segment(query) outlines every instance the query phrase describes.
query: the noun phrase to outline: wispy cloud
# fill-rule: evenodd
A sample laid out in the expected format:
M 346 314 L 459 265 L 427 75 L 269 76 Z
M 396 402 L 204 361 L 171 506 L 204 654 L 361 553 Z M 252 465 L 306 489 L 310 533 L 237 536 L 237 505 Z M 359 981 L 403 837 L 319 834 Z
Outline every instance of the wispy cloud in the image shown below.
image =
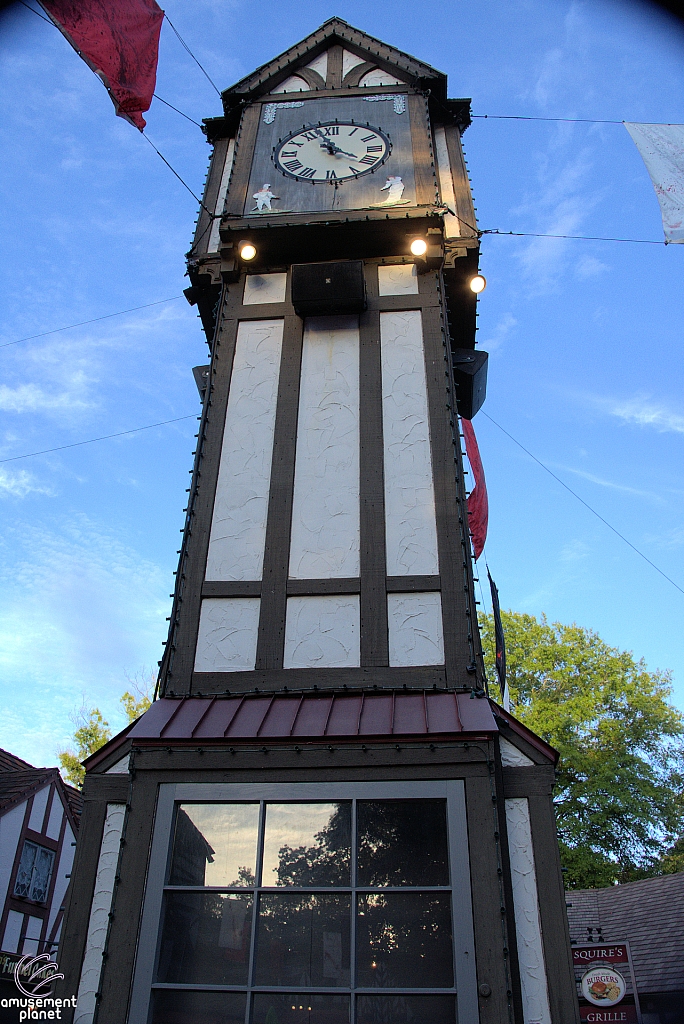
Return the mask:
M 636 489 L 627 485 L 608 480 L 586 471 L 555 463 L 550 463 L 553 468 L 568 473 L 586 480 L 599 486 L 641 497 L 647 498 L 658 501 L 663 501 L 660 497 L 652 492 Z
M 611 269 L 609 266 L 593 256 L 583 256 L 577 263 L 575 267 L 575 275 L 582 280 L 586 280 L 600 275 Z
M 495 351 L 501 347 L 519 322 L 509 311 L 500 318 L 487 338 L 481 342 L 482 347 L 491 352 Z
M 37 483 L 33 475 L 25 470 L 11 470 L 0 466 L 0 497 L 8 497 L 23 498 L 32 493 L 53 495 L 54 491 Z
M 619 399 L 607 397 L 587 395 L 586 399 L 594 408 L 618 419 L 625 423 L 633 424 L 642 427 L 652 427 L 662 433 L 684 433 L 684 414 L 668 409 L 665 405 L 653 401 L 647 396 L 639 396 L 628 399 Z
M 134 673 L 142 665 L 156 662 L 166 630 L 165 617 L 168 613 L 168 582 L 165 571 L 145 558 L 112 530 L 104 530 L 83 514 L 34 526 L 21 521 L 3 532 L 0 545 L 11 545 L 15 551 L 14 563 L 4 572 L 0 589 L 0 671 L 12 699 L 5 708 L 0 731 L 0 743 L 36 764 L 54 763 L 56 747 L 67 743 L 74 730 L 68 714 L 80 702 L 82 694 L 99 707 L 115 729 L 122 726 L 118 698 L 126 687 L 126 673 Z
M 6 385 L 0 385 L 0 409 L 14 413 L 82 410 L 92 407 L 92 402 L 87 401 L 83 396 L 81 388 L 74 387 L 66 391 L 50 393 L 35 384 L 23 384 L 13 388 Z

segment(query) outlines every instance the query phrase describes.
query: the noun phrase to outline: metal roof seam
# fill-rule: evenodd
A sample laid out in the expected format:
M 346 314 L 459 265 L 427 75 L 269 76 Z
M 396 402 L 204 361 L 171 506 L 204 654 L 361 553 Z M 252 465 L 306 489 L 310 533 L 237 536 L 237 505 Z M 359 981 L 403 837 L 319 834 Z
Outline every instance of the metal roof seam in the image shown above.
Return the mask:
M 336 698 L 334 692 L 330 697 L 328 709 L 322 733 L 323 736 L 327 735 L 327 730 L 332 712 L 334 704 Z
M 362 692 L 361 697 L 361 701 L 357 718 L 356 733 L 357 736 L 360 735 L 360 729 L 361 719 L 365 703 L 365 693 Z
M 248 695 L 244 694 L 239 701 L 237 706 L 234 711 L 224 731 L 223 736 L 224 738 L 228 738 L 228 733 L 231 727 L 247 696 Z
M 267 719 L 272 706 L 276 698 L 276 694 L 273 694 L 269 702 L 261 722 L 258 727 L 255 734 L 257 738 L 258 738 L 263 727 Z
M 212 709 L 216 700 L 216 696 L 213 696 L 208 705 L 202 714 L 198 721 L 193 728 L 192 733 L 193 738 L 195 737 L 196 733 L 200 726 Z
M 178 701 L 177 705 L 173 710 L 169 718 L 160 730 L 159 737 L 162 738 L 171 724 L 179 713 L 187 698 L 183 697 Z
M 292 722 L 290 728 L 289 735 L 291 738 L 294 734 L 294 731 L 298 717 L 304 701 L 304 694 L 300 694 L 299 703 Z

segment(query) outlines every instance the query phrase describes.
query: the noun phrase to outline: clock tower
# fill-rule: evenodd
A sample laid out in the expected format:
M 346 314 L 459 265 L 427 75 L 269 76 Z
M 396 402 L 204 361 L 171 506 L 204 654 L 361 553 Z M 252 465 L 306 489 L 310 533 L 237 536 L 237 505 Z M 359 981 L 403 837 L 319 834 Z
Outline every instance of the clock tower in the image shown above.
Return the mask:
M 556 753 L 488 697 L 479 638 L 459 418 L 473 418 L 485 397 L 486 354 L 475 349 L 475 294 L 479 240 L 461 140 L 470 120 L 468 99 L 449 99 L 444 74 L 334 18 L 290 50 L 223 92 L 223 116 L 204 122 L 213 153 L 188 266 L 188 300 L 197 306 L 209 346 L 209 363 L 194 370 L 203 402 L 167 640 L 160 668 L 157 700 L 146 714 L 87 761 L 84 821 L 60 955 L 65 994 L 79 996 L 73 1019 L 81 1024 L 287 1024 L 411 1024 L 420 1017 L 442 1024 L 575 1024 L 577 1014 L 551 794 Z

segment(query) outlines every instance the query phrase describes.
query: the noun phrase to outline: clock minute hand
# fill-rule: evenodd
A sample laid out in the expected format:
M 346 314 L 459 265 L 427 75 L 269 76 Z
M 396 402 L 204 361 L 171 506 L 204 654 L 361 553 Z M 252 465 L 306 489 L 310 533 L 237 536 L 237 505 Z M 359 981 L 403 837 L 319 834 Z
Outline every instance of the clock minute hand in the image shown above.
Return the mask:
M 321 148 L 326 148 L 331 155 L 345 155 L 355 160 L 359 159 L 356 154 L 353 154 L 343 150 L 334 143 L 326 140 L 326 142 L 321 144 Z

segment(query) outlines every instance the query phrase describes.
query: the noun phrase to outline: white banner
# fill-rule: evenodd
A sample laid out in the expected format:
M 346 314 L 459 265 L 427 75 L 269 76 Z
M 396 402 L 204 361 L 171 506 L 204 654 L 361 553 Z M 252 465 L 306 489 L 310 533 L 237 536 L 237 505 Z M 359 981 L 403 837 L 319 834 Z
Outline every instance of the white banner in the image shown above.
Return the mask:
M 648 124 L 624 122 L 626 128 L 640 152 L 649 173 L 659 201 L 666 241 L 684 243 L 684 124 Z

